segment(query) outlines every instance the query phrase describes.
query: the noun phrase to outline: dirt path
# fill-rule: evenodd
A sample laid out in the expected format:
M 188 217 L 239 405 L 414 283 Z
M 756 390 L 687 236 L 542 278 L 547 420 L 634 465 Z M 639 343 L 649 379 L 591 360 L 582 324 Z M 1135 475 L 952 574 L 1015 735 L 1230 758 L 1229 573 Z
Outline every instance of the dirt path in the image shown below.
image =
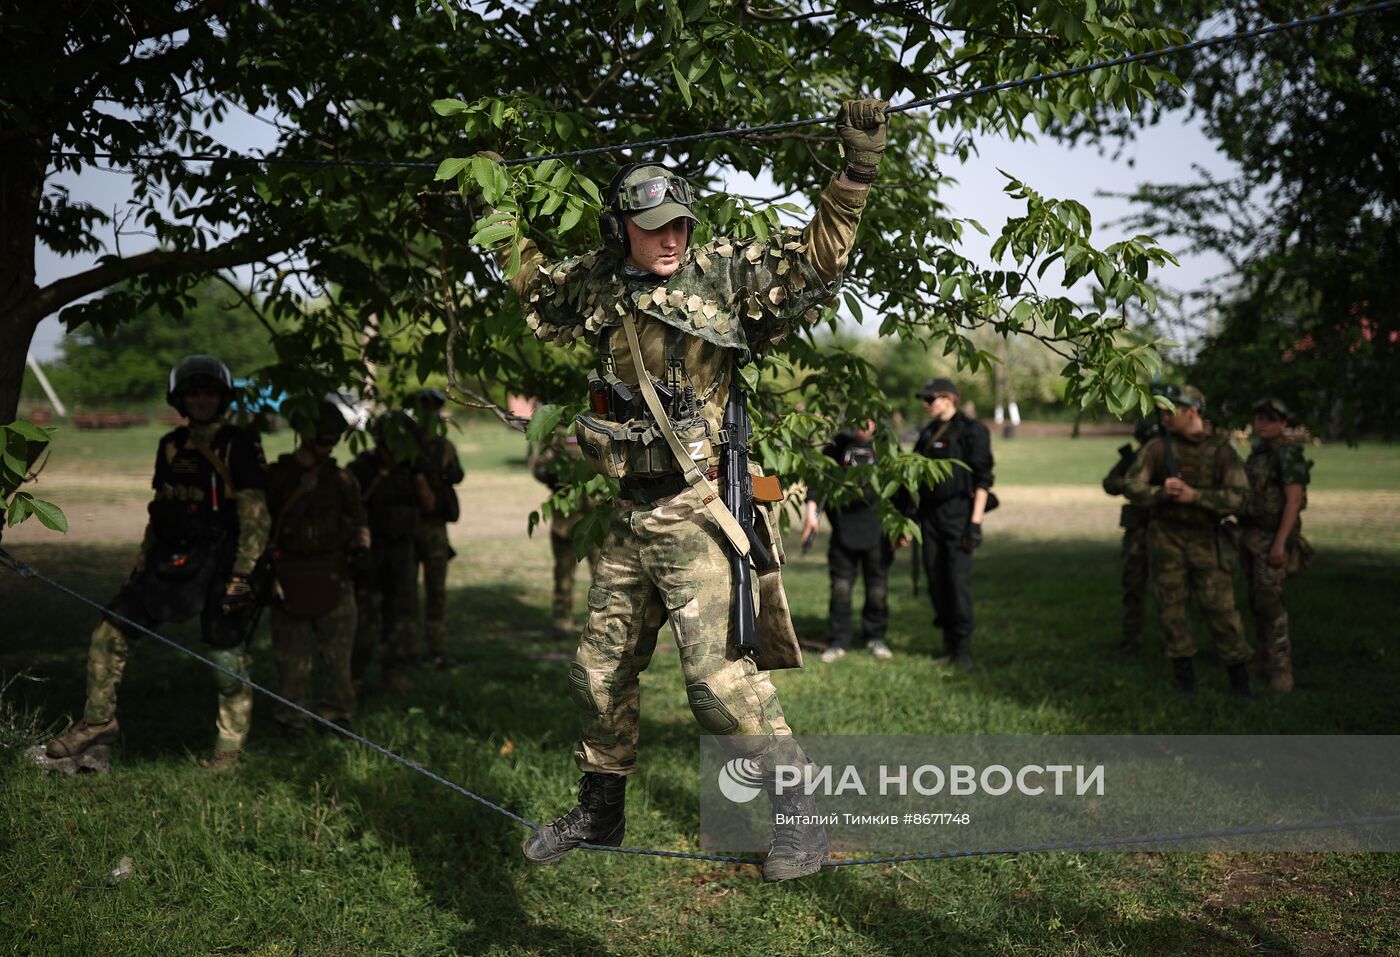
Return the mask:
M 987 530 L 1032 539 L 1081 538 L 1112 538 L 1118 535 L 1118 503 L 1090 485 L 1018 485 L 997 488 L 1001 507 L 987 518 Z M 137 543 L 142 532 L 149 489 L 145 475 L 71 473 L 48 479 L 37 492 L 59 503 L 69 517 L 70 531 L 63 541 L 75 544 Z M 547 540 L 539 531 L 532 540 L 525 535 L 529 513 L 540 505 L 543 488 L 527 474 L 475 473 L 460 489 L 463 520 L 451 527 L 451 538 L 459 551 L 489 547 L 547 548 Z M 1336 491 L 1310 493 L 1304 524 L 1310 533 L 1327 538 L 1400 550 L 1400 491 Z M 6 545 L 54 544 L 55 536 L 32 520 L 5 534 Z

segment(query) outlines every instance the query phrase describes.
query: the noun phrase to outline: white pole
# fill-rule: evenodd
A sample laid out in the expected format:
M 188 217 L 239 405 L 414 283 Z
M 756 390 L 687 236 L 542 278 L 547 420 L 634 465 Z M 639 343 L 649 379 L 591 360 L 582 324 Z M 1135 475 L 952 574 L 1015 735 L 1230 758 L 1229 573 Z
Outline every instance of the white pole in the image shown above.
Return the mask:
M 27 364 L 34 373 L 41 386 L 55 410 L 60 417 L 67 418 L 66 408 L 55 392 L 45 374 L 33 355 L 31 350 L 27 354 Z

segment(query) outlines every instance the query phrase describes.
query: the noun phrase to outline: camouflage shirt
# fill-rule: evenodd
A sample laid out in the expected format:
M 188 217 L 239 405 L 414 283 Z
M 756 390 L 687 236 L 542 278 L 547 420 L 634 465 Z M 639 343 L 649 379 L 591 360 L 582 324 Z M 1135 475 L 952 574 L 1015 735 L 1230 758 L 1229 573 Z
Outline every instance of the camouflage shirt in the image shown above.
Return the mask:
M 628 274 L 621 249 L 605 249 L 556 263 L 547 261 L 531 241 L 523 241 L 520 270 L 511 284 L 526 306 L 526 323 L 538 338 L 566 346 L 585 336 L 615 357 L 618 378 L 626 383 L 639 382 L 621 324 L 622 315 L 631 314 L 636 322 L 645 364 L 655 379 L 666 373 L 667 335 L 681 334 L 686 377 L 699 398 L 700 412 L 716 435 L 720 431 L 732 369 L 781 340 L 798 325 L 817 322 L 824 304 L 836 293 L 850 253 L 866 200 L 866 192 L 833 180 L 820 197 L 816 214 L 805 229 L 784 228 L 765 240 L 720 238 L 686 251 L 676 272 L 668 277 Z
M 1311 464 L 1297 442 L 1282 437 L 1272 441 L 1254 440 L 1245 468 L 1250 486 L 1249 513 L 1250 524 L 1272 530 L 1278 527 L 1285 505 L 1284 487 L 1293 483 L 1303 488 L 1303 506 L 1306 507 L 1306 489 L 1310 479 Z
M 310 468 L 293 453 L 287 453 L 279 457 L 269 470 L 268 503 L 274 517 L 278 546 L 288 554 L 300 555 L 324 554 L 347 549 L 353 544 L 358 529 L 368 526 L 357 480 L 331 458 L 320 465 L 313 483 L 304 493 L 296 494 Z
M 1153 438 L 1139 452 L 1124 481 L 1124 494 L 1134 504 L 1151 507 L 1152 519 L 1202 527 L 1213 526 L 1224 516 L 1240 512 L 1245 506 L 1248 494 L 1248 481 L 1241 461 L 1230 445 L 1228 435 L 1208 428 L 1193 440 L 1174 434 Z M 1171 441 L 1180 478 L 1198 492 L 1195 501 L 1188 504 L 1166 500 L 1162 485 L 1167 477 L 1165 446 L 1166 441 Z

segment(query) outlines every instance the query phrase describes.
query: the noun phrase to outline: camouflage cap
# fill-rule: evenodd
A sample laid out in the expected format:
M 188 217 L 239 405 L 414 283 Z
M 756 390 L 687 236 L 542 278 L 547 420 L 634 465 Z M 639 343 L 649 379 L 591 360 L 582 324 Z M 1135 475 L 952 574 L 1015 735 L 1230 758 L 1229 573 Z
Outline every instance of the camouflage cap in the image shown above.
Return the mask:
M 629 172 L 619 185 L 614 202 L 618 204 L 615 208 L 645 230 L 657 229 L 678 218 L 686 218 L 698 224 L 699 220 L 688 205 L 677 198 L 690 199 L 693 203 L 693 194 L 687 181 L 660 165 L 645 165 Z M 622 198 L 628 194 L 629 189 L 634 189 L 653 180 L 663 180 L 667 182 L 656 184 L 653 189 L 661 192 L 661 201 L 658 205 L 630 210 Z
M 1203 412 L 1205 407 L 1205 398 L 1202 392 L 1194 386 L 1186 385 L 1169 384 L 1164 386 L 1154 387 L 1153 393 L 1167 398 L 1177 407 L 1191 407 Z
M 1253 406 L 1253 412 L 1257 415 L 1263 415 L 1289 423 L 1296 421 L 1296 416 L 1290 407 L 1281 399 L 1275 396 L 1271 396 L 1260 399 Z

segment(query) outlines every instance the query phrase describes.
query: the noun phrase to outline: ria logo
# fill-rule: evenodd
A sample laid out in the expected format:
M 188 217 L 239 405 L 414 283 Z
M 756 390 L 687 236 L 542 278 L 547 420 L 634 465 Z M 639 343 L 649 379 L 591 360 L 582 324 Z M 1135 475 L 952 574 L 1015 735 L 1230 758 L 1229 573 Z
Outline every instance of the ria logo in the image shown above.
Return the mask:
M 721 792 L 727 799 L 736 804 L 748 803 L 760 794 L 762 790 L 763 775 L 757 762 L 747 758 L 735 758 L 722 765 L 718 775 L 718 785 Z

